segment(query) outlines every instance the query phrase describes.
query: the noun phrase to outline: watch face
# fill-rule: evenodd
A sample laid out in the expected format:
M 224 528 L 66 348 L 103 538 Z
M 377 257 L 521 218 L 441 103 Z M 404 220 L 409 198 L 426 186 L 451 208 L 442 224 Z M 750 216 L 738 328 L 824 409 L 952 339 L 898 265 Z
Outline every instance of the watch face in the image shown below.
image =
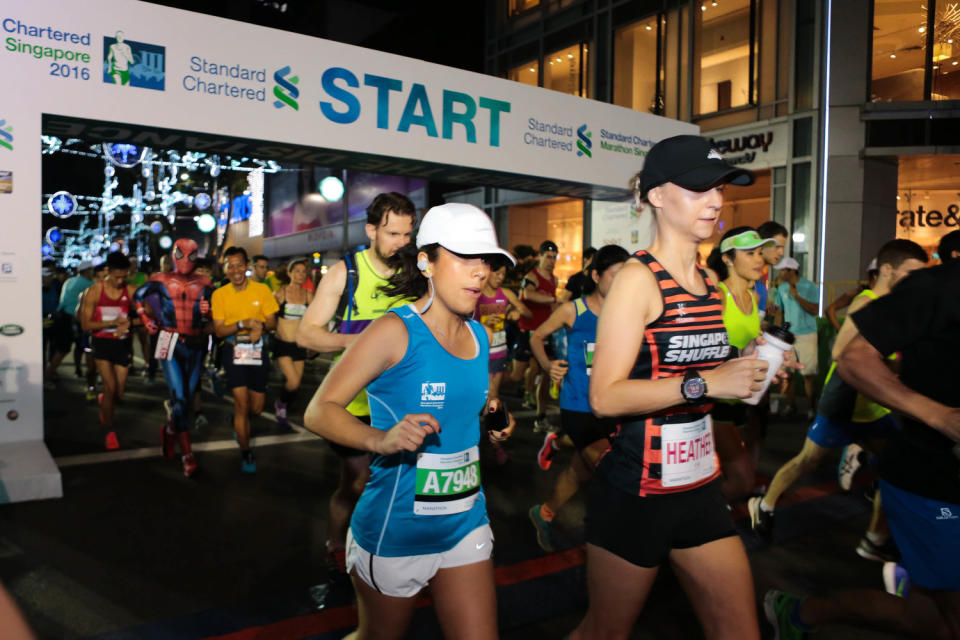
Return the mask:
M 704 393 L 704 386 L 702 378 L 697 377 L 684 381 L 683 385 L 684 395 L 689 399 L 699 399 Z

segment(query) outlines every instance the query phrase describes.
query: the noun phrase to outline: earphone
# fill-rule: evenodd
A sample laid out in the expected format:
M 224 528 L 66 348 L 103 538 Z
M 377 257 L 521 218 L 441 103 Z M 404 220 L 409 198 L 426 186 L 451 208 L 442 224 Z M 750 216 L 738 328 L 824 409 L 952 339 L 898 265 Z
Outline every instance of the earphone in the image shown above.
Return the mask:
M 420 258 L 417 263 L 417 267 L 419 270 L 424 272 L 429 271 L 430 265 L 428 261 L 424 258 Z

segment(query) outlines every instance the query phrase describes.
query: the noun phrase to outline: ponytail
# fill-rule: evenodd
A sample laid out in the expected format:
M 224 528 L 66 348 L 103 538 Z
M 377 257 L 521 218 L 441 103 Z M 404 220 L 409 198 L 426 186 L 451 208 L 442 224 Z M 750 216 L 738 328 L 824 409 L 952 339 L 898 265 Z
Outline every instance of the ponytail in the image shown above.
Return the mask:
M 430 261 L 436 261 L 440 244 L 430 244 L 418 249 L 412 241 L 400 249 L 385 262 L 394 272 L 386 284 L 380 287 L 381 291 L 387 296 L 418 299 L 428 292 L 428 280 L 421 272 L 417 265 L 417 256 L 422 251 L 426 253 Z

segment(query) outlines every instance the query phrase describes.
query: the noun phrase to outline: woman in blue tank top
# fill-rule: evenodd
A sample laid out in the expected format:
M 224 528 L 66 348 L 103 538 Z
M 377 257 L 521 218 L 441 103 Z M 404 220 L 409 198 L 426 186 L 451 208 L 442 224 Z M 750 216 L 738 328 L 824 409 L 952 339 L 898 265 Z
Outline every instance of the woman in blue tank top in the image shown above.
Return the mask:
M 530 508 L 528 515 L 536 530 L 538 542 L 547 553 L 556 550 L 551 524 L 557 512 L 591 478 L 598 459 L 609 444 L 607 437 L 616 426 L 612 421 L 600 419 L 593 415 L 589 403 L 589 382 L 599 313 L 614 278 L 629 257 L 629 252 L 617 245 L 606 245 L 599 250 L 587 273 L 584 289 L 585 296 L 563 304 L 530 336 L 531 349 L 544 371 L 548 372 L 554 382 L 562 382 L 559 400 L 563 437 L 551 431 L 546 435 L 538 456 L 538 464 L 544 471 L 550 468 L 555 450 L 560 446 L 576 448 L 569 466 L 557 476 L 547 500 Z M 567 359 L 549 360 L 544 345 L 545 338 L 562 328 L 567 328 Z
M 371 452 L 370 478 L 352 516 L 347 544 L 347 563 L 358 598 L 360 637 L 366 637 L 368 625 L 376 625 L 377 637 L 403 637 L 414 610 L 415 596 L 429 584 L 440 623 L 446 637 L 497 638 L 495 587 L 491 557 L 493 543 L 479 473 L 480 414 L 499 409 L 497 400 L 487 402 L 489 345 L 485 329 L 471 317 L 495 256 L 512 256 L 498 247 L 492 223 L 482 210 L 467 204 L 450 203 L 430 209 L 421 222 L 415 248 L 408 246 L 390 259 L 396 272 L 384 289 L 388 295 L 415 298 L 415 303 L 391 311 L 371 324 L 336 364 L 311 401 L 304 418 L 307 428 L 339 444 Z M 371 410 L 371 427 L 351 415 L 344 407 L 365 387 Z M 503 431 L 490 431 L 490 438 L 501 442 L 511 435 L 515 423 L 510 415 Z

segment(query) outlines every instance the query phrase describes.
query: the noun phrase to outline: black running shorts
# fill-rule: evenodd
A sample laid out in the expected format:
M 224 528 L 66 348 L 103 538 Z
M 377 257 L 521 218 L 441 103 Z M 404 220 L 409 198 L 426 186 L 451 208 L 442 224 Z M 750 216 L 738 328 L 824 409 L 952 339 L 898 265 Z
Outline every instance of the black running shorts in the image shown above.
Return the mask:
M 107 361 L 117 366 L 126 367 L 130 367 L 132 360 L 132 341 L 129 337 L 124 339 L 95 337 L 91 337 L 92 353 L 95 359 Z
M 254 392 L 262 393 L 266 392 L 269 369 L 269 360 L 266 349 L 261 350 L 261 365 L 237 365 L 233 363 L 234 355 L 233 343 L 225 341 L 221 353 L 221 360 L 228 388 L 232 389 L 241 387 L 245 387 Z
M 696 547 L 720 539 L 736 535 L 731 515 L 721 491 L 720 479 L 686 492 L 642 497 L 627 493 L 611 485 L 600 472 L 594 476 L 588 490 L 585 529 L 587 542 L 604 549 L 638 566 L 649 568 L 658 567 L 667 561 L 671 550 Z
M 288 357 L 295 361 L 305 361 L 307 356 L 306 349 L 300 347 L 294 342 L 289 342 L 274 338 L 274 358 Z
M 569 436 L 578 451 L 582 451 L 598 440 L 606 440 L 616 428 L 616 419 L 601 419 L 590 413 L 561 409 L 561 430 Z

